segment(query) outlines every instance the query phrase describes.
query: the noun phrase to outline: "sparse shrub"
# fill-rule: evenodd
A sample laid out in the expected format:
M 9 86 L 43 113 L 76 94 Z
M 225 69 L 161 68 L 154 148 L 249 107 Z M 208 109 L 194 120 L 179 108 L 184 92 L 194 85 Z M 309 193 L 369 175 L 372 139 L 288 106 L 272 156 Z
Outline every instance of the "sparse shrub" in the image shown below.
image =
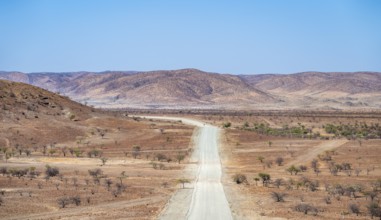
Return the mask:
M 326 196 L 325 195 L 324 200 L 326 204 L 331 204 L 332 203 L 331 198 L 330 196 Z
M 272 192 L 271 194 L 271 198 L 276 202 L 284 202 L 284 197 L 287 195 L 284 193 L 276 192 Z
M 310 212 L 311 214 L 311 212 L 315 215 L 317 215 L 318 211 L 319 210 L 315 207 L 311 205 L 304 203 L 300 204 L 299 204 L 294 207 L 294 210 L 298 212 L 303 212 L 301 213 L 308 214 Z
M 306 172 L 307 170 L 307 166 L 303 165 L 301 165 L 300 164 L 299 169 L 301 172 Z
M 372 218 L 375 217 L 380 217 L 381 220 L 381 209 L 378 203 L 373 201 L 367 206 L 368 212 L 371 216 Z
M 152 161 L 150 163 L 154 169 L 157 169 L 158 168 L 158 164 L 156 162 Z
M 125 191 L 127 187 L 127 186 L 122 183 L 116 183 L 115 185 L 117 190 L 121 193 Z
M 262 156 L 258 156 L 257 159 L 258 161 L 259 159 L 260 163 L 263 163 L 263 160 L 266 159 Z
M 156 157 L 158 161 L 164 161 L 168 158 L 163 154 L 159 153 L 155 155 L 157 156 Z
M 273 182 L 274 186 L 276 186 L 278 188 L 283 184 L 283 180 L 278 178 L 279 179 L 275 179 Z
M 378 196 L 378 192 L 373 190 L 374 191 L 370 191 L 365 193 L 367 197 L 368 196 L 371 200 L 371 201 L 375 201 L 373 200 Z
M 47 164 L 45 173 L 47 177 L 53 177 L 58 175 L 59 173 L 59 169 L 55 167 L 51 167 L 48 165 Z
M 7 167 L 0 167 L 0 172 L 4 177 L 7 173 L 8 175 L 8 171 Z
M 81 198 L 77 195 L 77 196 L 70 197 L 70 199 L 71 203 L 76 204 L 74 205 L 79 206 L 81 202 Z
M 360 209 L 358 204 L 349 204 L 348 208 L 350 212 L 357 215 L 358 216 L 360 212 Z
M 101 169 L 97 168 L 97 169 L 88 170 L 89 175 L 95 178 L 95 177 L 99 177 L 99 176 L 103 175 L 103 171 Z
M 105 179 L 105 184 L 107 188 L 108 191 L 110 191 L 111 186 L 113 183 L 111 179 Z
M 87 152 L 87 154 L 89 158 L 101 156 L 102 155 L 102 151 L 101 151 L 97 149 L 92 149 L 91 151 Z
M 231 123 L 229 122 L 227 122 L 223 124 L 223 128 L 227 128 L 231 127 Z
M 282 165 L 284 161 L 283 157 L 277 157 L 275 161 L 278 166 L 281 166 Z
M 237 184 L 246 183 L 246 184 L 248 183 L 247 178 L 244 174 L 235 174 L 233 177 L 233 181 L 237 183 Z
M 58 199 L 57 202 L 60 207 L 61 208 L 65 208 L 69 203 L 70 205 L 70 199 L 66 197 L 62 197 Z
M 162 170 L 166 169 L 165 168 L 165 165 L 162 163 L 159 164 L 159 169 Z

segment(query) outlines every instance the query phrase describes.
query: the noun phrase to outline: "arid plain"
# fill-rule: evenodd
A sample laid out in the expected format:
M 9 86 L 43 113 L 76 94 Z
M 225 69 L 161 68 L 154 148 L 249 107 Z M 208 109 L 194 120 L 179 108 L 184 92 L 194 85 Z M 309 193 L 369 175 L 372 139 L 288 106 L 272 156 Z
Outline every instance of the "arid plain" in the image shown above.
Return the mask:
M 222 185 L 234 219 L 369 219 L 380 215 L 379 200 L 381 196 L 381 162 L 379 161 L 381 138 L 378 83 L 379 73 L 364 73 L 356 84 L 341 83 L 337 92 L 332 86 L 323 87 L 320 94 L 307 93 L 306 89 L 312 87 L 303 83 L 307 76 L 315 79 L 315 84 L 325 78 L 332 79 L 331 74 L 306 73 L 274 80 L 275 75 L 265 80 L 219 75 L 196 72 L 196 79 L 209 78 L 199 89 L 190 88 L 180 95 L 156 92 L 161 90 L 146 89 L 152 93 L 138 94 L 145 89 L 133 91 L 141 86 L 171 90 L 173 82 L 186 82 L 194 70 L 156 74 L 161 79 L 145 79 L 150 73 L 144 73 L 140 78 L 132 72 L 119 77 L 134 77 L 135 83 L 127 97 L 117 95 L 123 91 L 122 85 L 103 78 L 97 85 L 108 83 L 109 87 L 99 87 L 95 96 L 103 91 L 113 95 L 102 100 L 102 107 L 110 97 L 114 97 L 111 108 L 134 96 L 142 104 L 151 102 L 156 96 L 161 108 L 149 109 L 127 108 L 124 103 L 119 109 L 104 109 L 90 107 L 91 101 L 85 90 L 62 90 L 58 94 L 26 84 L 0 80 L 1 119 L 0 134 L 0 210 L 2 219 L 70 219 L 77 218 L 102 219 L 106 218 L 125 219 L 156 219 L 162 216 L 171 200 L 179 192 L 193 189 L 198 179 L 187 172 L 189 168 L 196 165 L 190 158 L 198 153 L 195 143 L 200 129 L 177 120 L 146 119 L 138 116 L 167 116 L 192 119 L 219 128 L 218 144 L 222 170 Z M 176 103 L 172 95 L 184 100 L 179 109 L 165 110 L 162 106 L 167 103 Z M 76 96 L 82 96 L 83 105 L 61 95 Z M 293 88 L 285 88 L 282 80 L 297 82 Z M 238 82 L 240 89 L 225 90 Z M 53 79 L 51 73 L 37 77 Z M 220 107 L 217 109 L 207 109 L 208 104 Z M 267 81 L 277 88 L 262 85 Z M 306 109 L 300 104 L 309 99 Z M 223 108 L 225 94 L 228 104 Z M 166 84 L 162 77 L 170 79 Z M 275 91 L 287 95 L 275 95 Z M 318 108 L 312 108 L 315 101 Z M 259 110 L 262 104 L 266 110 Z M 86 74 L 77 77 L 90 77 Z M 8 72 L 3 78 L 10 77 Z M 192 99 L 186 97 L 192 93 Z M 232 109 L 232 104 L 239 108 Z

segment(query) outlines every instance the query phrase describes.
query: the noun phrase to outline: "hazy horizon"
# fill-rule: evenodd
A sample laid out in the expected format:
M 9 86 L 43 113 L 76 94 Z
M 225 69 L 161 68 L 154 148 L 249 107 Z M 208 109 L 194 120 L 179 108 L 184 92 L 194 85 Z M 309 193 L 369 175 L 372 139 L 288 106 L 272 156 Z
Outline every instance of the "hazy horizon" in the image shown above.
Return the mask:
M 0 21 L 2 33 L 0 44 L 0 69 L 6 71 L 37 72 L 73 72 L 80 71 L 101 72 L 109 69 L 133 71 L 171 70 L 175 69 L 194 68 L 209 72 L 240 74 L 259 74 L 270 73 L 281 74 L 313 71 L 324 72 L 355 72 L 360 71 L 381 72 L 381 42 L 381 2 L 373 0 L 302 1 L 298 0 L 282 1 L 277 0 L 265 1 L 204 1 L 174 2 L 169 0 L 157 1 L 146 0 L 142 1 L 53 1 L 39 0 L 33 1 L 16 0 L 0 2 Z
M 381 71 L 368 71 L 364 70 L 356 71 L 313 71 L 315 70 L 307 71 L 296 72 L 284 73 L 274 73 L 270 72 L 266 73 L 241 73 L 223 72 L 207 71 L 201 69 L 193 68 L 182 68 L 178 69 L 169 69 L 147 70 L 114 70 L 92 71 L 85 70 L 73 71 L 50 71 L 30 72 L 26 72 L 15 70 L 0 70 L 0 72 L 18 72 L 26 74 L 48 74 L 50 73 L 55 74 L 76 73 L 86 72 L 87 73 L 94 73 L 99 74 L 111 72 L 122 72 L 141 73 L 159 71 L 172 71 L 190 69 L 195 69 L 203 72 L 221 74 L 242 75 L 264 75 L 268 74 L 281 75 L 287 75 L 303 73 L 312 73 L 316 72 L 327 73 L 335 72 L 340 73 L 355 73 L 359 72 L 380 73 L 381 75 Z

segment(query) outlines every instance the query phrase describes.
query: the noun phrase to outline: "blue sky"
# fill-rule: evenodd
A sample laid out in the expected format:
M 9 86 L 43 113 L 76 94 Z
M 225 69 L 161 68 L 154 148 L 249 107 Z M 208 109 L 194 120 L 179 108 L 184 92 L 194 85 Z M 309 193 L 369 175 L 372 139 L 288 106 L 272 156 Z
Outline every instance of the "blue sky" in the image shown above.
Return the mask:
M 241 74 L 272 73 L 290 73 L 304 71 L 381 71 L 381 1 L 377 0 L 234 0 L 126 0 L 122 1 L 72 0 L 0 0 L 0 70 L 32 72 L 50 71 L 59 72 L 71 71 L 140 70 L 195 68 L 213 72 Z

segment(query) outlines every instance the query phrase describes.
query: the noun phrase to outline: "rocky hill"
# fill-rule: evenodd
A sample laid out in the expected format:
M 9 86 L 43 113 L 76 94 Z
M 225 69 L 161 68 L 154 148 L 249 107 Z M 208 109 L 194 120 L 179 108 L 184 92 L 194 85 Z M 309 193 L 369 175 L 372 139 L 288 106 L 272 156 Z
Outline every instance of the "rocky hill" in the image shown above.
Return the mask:
M 0 80 L 0 109 L 1 107 L 0 116 L 0 121 L 5 122 L 21 123 L 24 120 L 39 119 L 43 118 L 47 124 L 53 120 L 62 121 L 74 121 L 83 120 L 89 118 L 92 110 L 91 108 L 75 102 L 70 99 L 37 87 L 22 83 L 6 81 L 7 80 Z
M 61 73 L 36 73 L 28 74 L 17 72 L 0 72 L 0 78 L 27 83 L 66 95 L 77 101 L 101 107 L 156 108 L 191 108 L 246 109 L 250 108 L 271 109 L 292 109 L 296 108 L 319 109 L 372 108 L 381 108 L 381 73 L 369 72 L 340 73 L 336 72 L 308 72 L 292 74 L 237 75 L 210 73 L 194 69 L 181 69 L 183 70 L 140 72 L 118 72 L 112 71 L 99 73 L 85 72 Z

